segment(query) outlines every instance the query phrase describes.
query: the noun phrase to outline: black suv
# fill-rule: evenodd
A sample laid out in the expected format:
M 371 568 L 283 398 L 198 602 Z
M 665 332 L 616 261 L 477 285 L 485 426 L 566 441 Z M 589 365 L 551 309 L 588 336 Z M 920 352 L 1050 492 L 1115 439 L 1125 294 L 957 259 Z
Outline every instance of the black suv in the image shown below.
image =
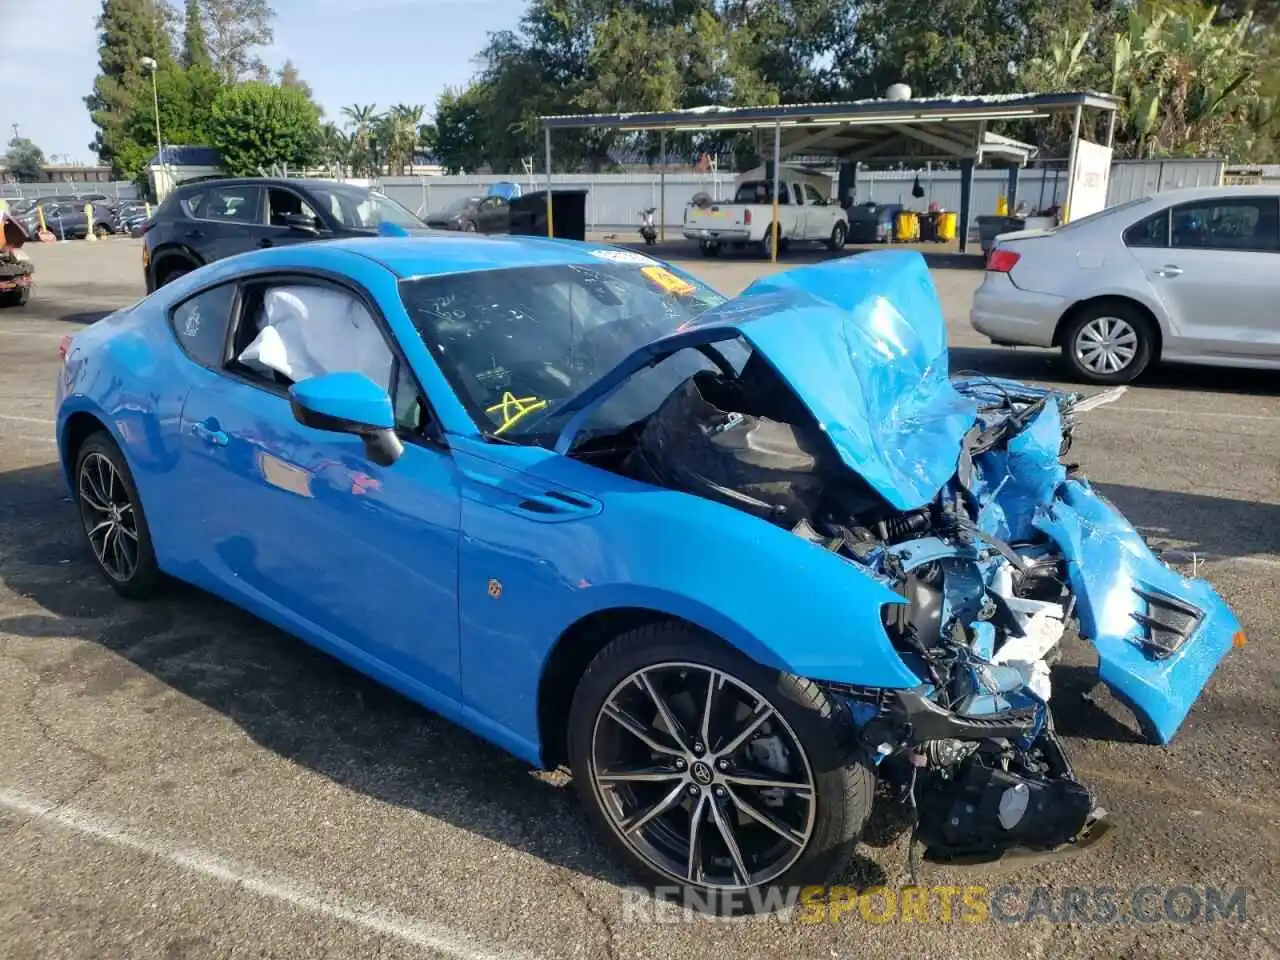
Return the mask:
M 254 249 L 347 236 L 377 236 L 384 223 L 411 233 L 429 233 L 424 223 L 407 209 L 380 193 L 361 187 L 323 180 L 255 178 L 213 178 L 187 182 L 178 186 L 154 212 L 143 233 L 146 286 L 148 293 L 207 263 Z

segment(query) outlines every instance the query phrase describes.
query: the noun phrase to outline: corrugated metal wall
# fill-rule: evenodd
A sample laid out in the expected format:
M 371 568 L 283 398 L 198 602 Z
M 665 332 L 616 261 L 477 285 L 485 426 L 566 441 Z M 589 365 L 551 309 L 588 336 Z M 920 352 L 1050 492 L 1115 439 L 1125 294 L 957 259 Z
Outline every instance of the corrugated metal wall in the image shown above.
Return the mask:
M 1112 165 L 1108 189 L 1108 207 L 1165 190 L 1187 187 L 1217 186 L 1222 184 L 1225 164 L 1220 160 L 1194 160 L 1117 161 Z

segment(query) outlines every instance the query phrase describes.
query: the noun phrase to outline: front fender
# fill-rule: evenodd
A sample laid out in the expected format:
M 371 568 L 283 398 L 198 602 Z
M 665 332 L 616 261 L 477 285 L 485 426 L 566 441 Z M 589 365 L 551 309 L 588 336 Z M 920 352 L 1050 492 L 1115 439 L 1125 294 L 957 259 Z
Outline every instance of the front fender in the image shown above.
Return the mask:
M 894 650 L 883 624 L 883 606 L 904 602 L 900 596 L 864 569 L 787 531 L 723 505 L 683 493 L 651 487 L 539 449 L 491 446 L 451 437 L 462 501 L 459 567 L 464 701 L 526 740 L 537 741 L 537 683 L 559 638 L 586 616 L 608 610 L 637 607 L 685 619 L 717 635 L 760 663 L 808 678 L 880 688 L 911 688 L 921 683 Z M 522 510 L 522 504 L 567 502 L 579 504 L 555 513 Z

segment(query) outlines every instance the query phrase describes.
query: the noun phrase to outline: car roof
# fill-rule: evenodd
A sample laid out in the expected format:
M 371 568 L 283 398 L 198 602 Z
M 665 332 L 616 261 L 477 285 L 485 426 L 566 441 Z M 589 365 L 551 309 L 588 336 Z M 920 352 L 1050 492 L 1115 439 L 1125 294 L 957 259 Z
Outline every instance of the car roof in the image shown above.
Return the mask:
M 373 189 L 365 186 L 318 178 L 252 177 L 235 177 L 215 175 L 190 179 L 177 185 L 176 190 L 185 191 L 199 190 L 217 186 L 255 185 L 260 186 L 266 185 L 285 186 L 306 189 L 344 189 L 358 192 Z
M 427 237 L 377 237 L 337 239 L 325 242 L 326 246 L 350 251 L 378 263 L 401 278 L 438 275 L 509 268 L 616 262 L 656 265 L 659 261 L 612 246 L 534 236 L 527 236 L 446 234 Z
M 1243 198 L 1261 196 L 1272 197 L 1280 195 L 1280 185 L 1230 185 L 1228 186 L 1207 186 L 1187 187 L 1164 190 L 1149 195 L 1150 198 L 1165 203 L 1181 203 L 1193 200 L 1206 199 L 1226 199 L 1238 197 Z

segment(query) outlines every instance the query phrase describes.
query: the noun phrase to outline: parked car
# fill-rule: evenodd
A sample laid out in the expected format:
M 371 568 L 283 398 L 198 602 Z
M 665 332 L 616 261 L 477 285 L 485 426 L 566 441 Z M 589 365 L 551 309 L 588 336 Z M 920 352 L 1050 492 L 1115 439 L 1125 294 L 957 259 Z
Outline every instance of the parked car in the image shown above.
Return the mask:
M 1011 847 L 1047 850 L 1085 845 L 1102 829 L 1091 792 L 1075 778 L 1054 730 L 1047 662 L 1070 620 L 1097 648 L 1101 676 L 1135 712 L 1151 740 L 1167 743 L 1241 631 L 1211 585 L 1167 568 L 1123 518 L 1062 460 L 1079 416 L 1102 400 L 1004 381 L 948 378 L 945 322 L 922 256 L 888 250 L 775 274 L 730 300 L 679 269 L 623 248 L 522 237 L 348 240 L 264 250 L 211 265 L 63 340 L 56 401 L 57 446 L 95 564 L 122 596 L 148 597 L 171 575 L 206 589 L 302 638 L 541 768 L 569 765 L 587 813 L 623 857 L 655 884 L 684 886 L 696 903 L 758 908 L 763 888 L 826 883 L 843 868 L 870 813 L 878 777 L 910 796 L 930 855 L 990 858 Z
M 398 233 L 426 231 L 426 224 L 409 210 L 377 191 L 326 180 L 218 177 L 181 184 L 155 210 L 143 235 L 143 262 L 147 291 L 152 291 L 210 262 L 258 248 L 282 246 L 346 236 L 372 236 L 387 227 Z
M 38 211 L 43 211 L 45 227 L 59 240 L 84 239 L 90 233 L 90 225 L 85 213 L 85 207 L 88 202 L 77 197 L 60 198 L 39 198 L 31 206 L 15 216 L 29 234 L 33 236 L 40 230 L 40 217 Z M 97 236 L 106 236 L 117 232 L 118 224 L 111 209 L 105 205 L 94 205 L 92 229 Z
M 763 167 L 738 177 L 732 202 L 685 206 L 683 236 L 698 241 L 703 255 L 715 257 L 726 244 L 739 249 L 753 244 L 771 257 L 774 240 L 773 221 L 773 181 Z M 848 220 L 844 209 L 829 201 L 823 191 L 830 191 L 830 176 L 810 174 L 806 169 L 783 165 L 779 172 L 778 240 L 780 252 L 793 242 L 814 241 L 823 242 L 832 250 L 842 249 L 848 236 Z
M 153 208 L 144 201 L 128 201 L 120 206 L 117 216 L 121 231 L 135 237 L 141 236 L 149 217 L 149 211 Z
M 491 234 L 508 232 L 510 227 L 510 206 L 506 198 L 494 195 L 460 198 L 442 210 L 428 214 L 425 219 L 427 226 L 434 229 L 453 230 Z
M 1084 382 L 1111 384 L 1129 383 L 1155 362 L 1163 360 L 1263 369 L 1280 369 L 1280 326 L 1276 324 L 1277 271 L 1280 266 L 1280 188 L 1232 186 L 1175 190 L 1134 200 L 1055 228 L 1002 234 L 989 254 L 984 281 L 975 294 L 970 318 L 974 327 L 998 344 L 1060 347 L 1069 372 Z

